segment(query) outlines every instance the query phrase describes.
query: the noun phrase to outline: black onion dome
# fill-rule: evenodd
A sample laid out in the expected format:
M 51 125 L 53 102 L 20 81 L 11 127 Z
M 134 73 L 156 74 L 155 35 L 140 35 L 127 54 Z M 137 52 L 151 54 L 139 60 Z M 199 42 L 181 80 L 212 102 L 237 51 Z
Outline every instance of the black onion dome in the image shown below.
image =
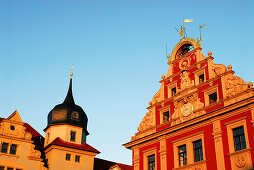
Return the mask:
M 51 126 L 56 125 L 63 124 L 67 124 L 75 126 L 83 127 L 84 132 L 88 135 L 87 126 L 88 119 L 86 114 L 83 109 L 79 106 L 75 104 L 72 93 L 72 79 L 70 79 L 69 89 L 66 97 L 63 103 L 55 106 L 49 113 L 48 116 L 48 124 L 46 129 L 45 130 Z

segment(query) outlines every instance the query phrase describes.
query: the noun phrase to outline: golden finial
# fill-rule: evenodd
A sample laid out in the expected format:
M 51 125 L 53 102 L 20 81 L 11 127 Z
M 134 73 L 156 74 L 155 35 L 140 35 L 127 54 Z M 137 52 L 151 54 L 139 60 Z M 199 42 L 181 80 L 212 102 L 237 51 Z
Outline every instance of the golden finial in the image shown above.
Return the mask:
M 71 70 L 70 77 L 72 80 L 73 72 L 73 65 L 72 63 Z

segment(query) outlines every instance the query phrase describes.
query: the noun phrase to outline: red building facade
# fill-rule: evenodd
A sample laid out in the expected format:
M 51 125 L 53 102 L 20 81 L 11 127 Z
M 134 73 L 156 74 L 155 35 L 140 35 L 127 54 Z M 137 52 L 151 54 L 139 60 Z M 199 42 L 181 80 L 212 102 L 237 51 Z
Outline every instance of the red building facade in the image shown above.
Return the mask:
M 159 90 L 154 96 L 149 104 L 148 111 L 144 117 L 138 128 L 138 132 L 132 138 L 130 142 L 123 145 L 133 151 L 133 170 L 169 170 L 173 169 L 196 170 L 210 170 L 249 169 L 253 168 L 254 162 L 254 126 L 254 94 L 253 83 L 247 83 L 239 77 L 235 76 L 231 65 L 227 67 L 221 64 L 215 64 L 213 61 L 212 52 L 208 52 L 208 56 L 203 56 L 201 45 L 199 39 L 197 41 L 192 38 L 183 38 L 174 48 L 168 62 L 169 68 L 167 75 L 162 75 L 160 80 L 161 86 Z

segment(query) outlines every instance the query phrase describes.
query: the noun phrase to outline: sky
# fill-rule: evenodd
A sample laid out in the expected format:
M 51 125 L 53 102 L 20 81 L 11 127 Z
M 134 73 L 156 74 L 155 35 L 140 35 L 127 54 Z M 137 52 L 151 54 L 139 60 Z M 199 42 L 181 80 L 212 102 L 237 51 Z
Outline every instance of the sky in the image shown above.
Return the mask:
M 199 26 L 206 24 L 202 29 L 202 52 L 206 57 L 208 51 L 212 51 L 215 64 L 232 65 L 235 75 L 241 77 L 248 83 L 254 81 L 254 55 L 253 51 L 254 41 L 254 0 L 216 0 L 212 1 L 196 0 L 192 1 L 186 0 L 177 1 L 173 0 L 95 0 L 0 0 L 0 117 L 6 118 L 17 109 L 23 121 L 28 123 L 44 136 L 45 134 L 43 130 L 47 125 L 47 115 L 54 106 L 63 102 L 68 90 L 71 66 L 73 63 L 73 95 L 76 103 L 82 107 L 88 116 L 88 130 L 90 134 L 87 139 L 87 143 L 102 152 L 96 157 L 126 164 L 131 164 L 132 152 L 121 145 L 128 142 L 137 131 L 139 124 L 147 111 L 148 103 L 159 89 L 160 85 L 161 75 L 166 75 L 168 68 L 166 54 L 171 53 L 174 47 L 179 41 L 180 37 L 175 28 L 180 28 L 184 18 L 194 19 L 194 22 L 185 24 L 187 36 L 197 39 L 199 35 Z

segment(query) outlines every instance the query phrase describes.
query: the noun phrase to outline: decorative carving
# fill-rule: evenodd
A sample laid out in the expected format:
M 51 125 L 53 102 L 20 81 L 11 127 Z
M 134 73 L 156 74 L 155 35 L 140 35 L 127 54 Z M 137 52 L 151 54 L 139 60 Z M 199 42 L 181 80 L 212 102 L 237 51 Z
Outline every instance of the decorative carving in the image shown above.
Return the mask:
M 221 64 L 215 64 L 211 59 L 210 64 L 211 64 L 210 67 L 211 67 L 210 70 L 212 71 L 211 74 L 211 78 L 213 78 L 227 71 L 227 67 L 225 65 Z
M 241 78 L 236 76 L 230 75 L 229 79 L 228 77 L 225 83 L 226 95 L 226 97 L 231 97 L 239 93 L 246 91 L 248 87 L 248 84 L 241 79 Z
M 213 81 L 209 81 L 208 83 L 211 88 L 213 85 Z
M 156 93 L 152 99 L 152 104 L 154 104 L 161 101 L 162 99 L 163 101 L 162 87 L 162 85 L 157 93 Z
M 152 127 L 153 119 L 152 115 L 153 115 L 151 111 L 149 110 L 148 114 L 147 112 L 146 115 L 142 120 L 138 128 L 139 133 L 140 132 L 143 131 Z
M 40 158 L 41 154 L 40 151 L 36 150 L 35 149 L 35 145 L 31 145 L 31 148 L 29 156 L 35 158 Z
M 190 65 L 190 63 L 189 58 L 186 58 L 182 60 L 179 62 L 179 68 L 182 70 L 186 70 Z
M 183 90 L 192 86 L 194 86 L 194 80 L 191 80 L 189 77 L 189 73 L 186 71 L 185 71 L 181 73 L 181 81 L 180 86 L 181 90 Z
M 206 113 L 202 108 L 204 107 L 204 103 L 201 102 L 199 96 L 198 98 L 198 94 L 193 94 L 192 96 L 186 97 L 179 101 L 175 101 L 174 103 L 175 111 L 174 109 L 174 114 L 172 116 L 172 126 L 188 120 L 204 114 Z M 193 111 L 187 116 L 185 116 L 181 113 L 181 109 L 185 103 L 191 103 L 193 106 Z
M 244 156 L 242 155 L 238 156 L 236 156 L 235 161 L 236 166 L 239 168 L 243 168 L 246 164 L 246 160 Z

